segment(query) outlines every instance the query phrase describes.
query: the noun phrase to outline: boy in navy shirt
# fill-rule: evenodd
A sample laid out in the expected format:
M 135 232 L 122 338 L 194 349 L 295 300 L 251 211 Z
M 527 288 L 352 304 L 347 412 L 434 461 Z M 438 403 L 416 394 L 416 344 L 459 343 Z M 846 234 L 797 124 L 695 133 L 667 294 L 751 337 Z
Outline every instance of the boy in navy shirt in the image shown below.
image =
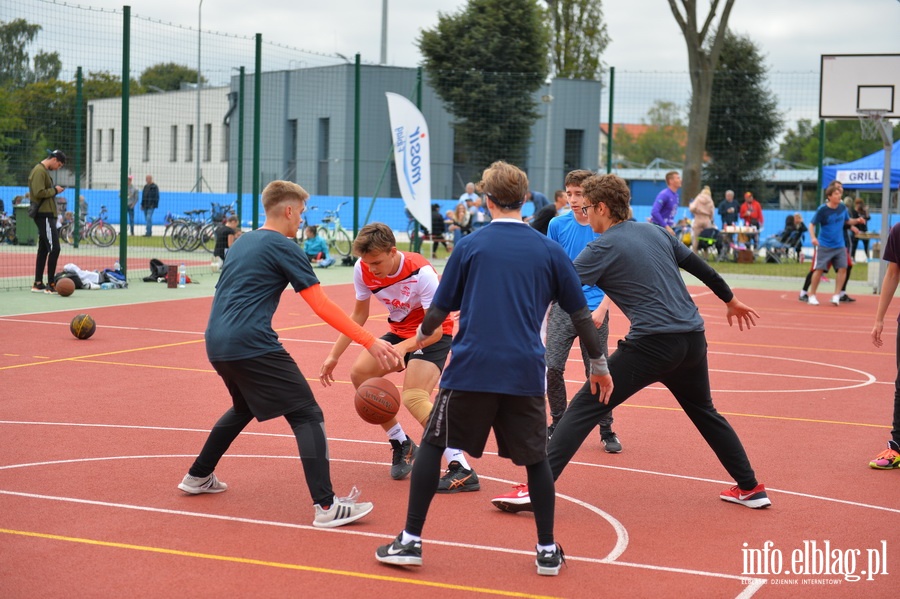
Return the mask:
M 496 435 L 499 455 L 525 467 L 533 501 L 538 537 L 536 564 L 538 575 L 558 575 L 564 556 L 553 536 L 555 497 L 553 479 L 547 458 L 544 349 L 540 334 L 541 324 L 550 302 L 555 300 L 572 318 L 591 359 L 590 383 L 603 402 L 614 388 L 574 266 L 561 247 L 523 222 L 520 213 L 528 187 L 527 177 L 518 167 L 497 161 L 484 171 L 480 188 L 485 194 L 492 217 L 491 224 L 462 239 L 451 255 L 436 294 L 416 334 L 420 348 L 452 311 L 460 310 L 459 332 L 452 341 L 453 357 L 444 372 L 440 388 L 413 467 L 406 527 L 392 543 L 377 548 L 376 559 L 392 565 L 422 565 L 421 535 L 429 506 L 438 485 L 441 455 L 447 446 L 461 449 L 473 457 L 480 457 L 492 427 Z

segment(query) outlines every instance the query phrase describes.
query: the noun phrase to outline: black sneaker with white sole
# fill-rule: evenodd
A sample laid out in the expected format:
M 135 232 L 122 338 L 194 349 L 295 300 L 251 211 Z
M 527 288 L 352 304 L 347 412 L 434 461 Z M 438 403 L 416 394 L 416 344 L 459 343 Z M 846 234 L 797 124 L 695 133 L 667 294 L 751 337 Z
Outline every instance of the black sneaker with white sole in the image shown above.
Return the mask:
M 376 550 L 376 559 L 380 562 L 393 565 L 410 566 L 422 566 L 422 544 L 421 540 L 411 542 L 407 544 L 402 544 L 402 532 L 389 544 L 381 546 Z
M 601 439 L 604 449 L 607 453 L 619 453 L 623 450 L 621 443 L 614 432 L 610 431 L 601 431 Z
M 538 550 L 535 562 L 537 569 L 537 574 L 545 576 L 556 576 L 565 562 L 564 553 L 560 545 L 557 544 L 555 551 L 546 551 Z

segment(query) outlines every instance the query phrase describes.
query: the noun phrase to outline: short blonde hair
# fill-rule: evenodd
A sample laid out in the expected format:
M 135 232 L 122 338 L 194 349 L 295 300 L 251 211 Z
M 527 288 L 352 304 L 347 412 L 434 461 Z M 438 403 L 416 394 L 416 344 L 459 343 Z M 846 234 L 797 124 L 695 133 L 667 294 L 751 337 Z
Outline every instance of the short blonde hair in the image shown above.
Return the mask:
M 478 185 L 479 191 L 487 195 L 492 202 L 500 208 L 506 210 L 514 210 L 521 207 L 529 190 L 528 176 L 519 168 L 503 161 L 496 161 L 483 171 L 482 180 Z
M 356 238 L 353 243 L 353 253 L 359 257 L 372 252 L 388 252 L 396 246 L 396 240 L 393 232 L 387 224 L 376 222 L 366 225 L 360 229 Z
M 264 209 L 266 213 L 284 201 L 294 200 L 306 202 L 309 197 L 309 193 L 299 185 L 289 181 L 277 180 L 269 183 L 264 189 L 262 193 L 262 201 Z

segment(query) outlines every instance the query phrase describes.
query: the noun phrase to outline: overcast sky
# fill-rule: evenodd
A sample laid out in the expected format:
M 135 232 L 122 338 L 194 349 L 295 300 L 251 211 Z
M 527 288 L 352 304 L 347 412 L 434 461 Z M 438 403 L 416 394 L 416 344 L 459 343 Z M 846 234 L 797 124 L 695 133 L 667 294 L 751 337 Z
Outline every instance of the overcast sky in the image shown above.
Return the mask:
M 762 50 L 772 71 L 818 71 L 820 54 L 900 53 L 900 1 L 888 0 L 737 0 L 728 23 L 734 31 L 750 35 Z M 244 0 L 202 0 L 202 29 L 242 35 L 262 34 L 264 40 L 328 54 L 340 53 L 349 56 L 359 52 L 365 62 L 378 62 L 380 56 L 382 0 L 264 0 L 248 3 Z M 685 71 L 687 67 L 685 44 L 666 0 L 604 0 L 603 9 L 612 41 L 603 57 L 606 64 L 627 71 Z M 422 28 L 433 28 L 439 11 L 453 14 L 466 4 L 466 0 L 388 0 L 388 64 L 414 67 L 421 61 L 414 41 Z M 196 28 L 199 2 L 180 0 L 131 0 L 132 14 Z M 79 0 L 82 5 L 121 9 L 122 0 Z

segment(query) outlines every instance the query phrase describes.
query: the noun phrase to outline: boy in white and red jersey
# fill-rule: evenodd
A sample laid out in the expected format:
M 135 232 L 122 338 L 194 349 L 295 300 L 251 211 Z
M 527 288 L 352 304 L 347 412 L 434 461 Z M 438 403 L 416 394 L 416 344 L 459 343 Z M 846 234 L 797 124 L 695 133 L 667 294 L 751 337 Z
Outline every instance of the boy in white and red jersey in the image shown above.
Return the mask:
M 430 263 L 418 253 L 398 251 L 392 230 L 384 223 L 371 223 L 360 230 L 353 244 L 353 253 L 361 258 L 355 265 L 354 278 L 356 302 L 350 318 L 361 326 L 367 321 L 370 313 L 370 301 L 373 297 L 388 310 L 390 331 L 380 338 L 393 344 L 405 363 L 395 370 L 386 370 L 365 352 L 360 353 L 351 369 L 350 377 L 355 389 L 370 378 L 405 370 L 401 402 L 424 428 L 432 409 L 431 395 L 439 379 L 450 350 L 454 323 L 448 316 L 421 349 L 416 348 L 416 331 L 438 287 L 438 275 Z M 480 490 L 480 483 L 462 451 L 448 447 L 444 453 L 449 468 L 440 480 L 437 493 L 449 493 Z M 415 442 L 407 436 L 398 420 L 394 418 L 382 425 L 388 436 L 393 450 L 391 477 L 397 481 L 410 474 L 417 449 Z M 334 382 L 333 373 L 340 357 L 350 344 L 350 339 L 342 333 L 320 369 L 320 381 L 327 386 Z

